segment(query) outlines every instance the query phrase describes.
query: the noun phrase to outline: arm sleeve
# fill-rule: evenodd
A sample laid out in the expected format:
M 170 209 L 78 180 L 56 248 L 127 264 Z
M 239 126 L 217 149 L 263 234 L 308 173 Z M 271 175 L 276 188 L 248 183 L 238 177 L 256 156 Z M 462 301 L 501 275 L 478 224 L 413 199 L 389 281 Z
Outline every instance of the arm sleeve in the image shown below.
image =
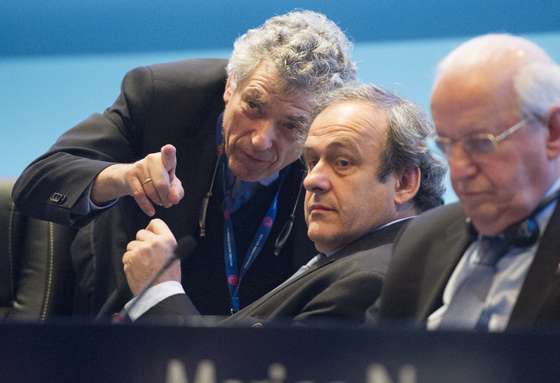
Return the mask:
M 294 317 L 294 324 L 299 325 L 309 321 L 342 319 L 357 322 L 364 322 L 366 313 L 369 307 L 375 303 L 381 292 L 383 278 L 380 274 L 364 271 L 350 274 L 334 282 L 308 302 L 302 309 L 299 314 Z
M 141 323 L 156 323 L 179 324 L 183 324 L 188 323 L 193 316 L 200 316 L 200 314 L 190 299 L 188 295 L 179 293 L 169 296 L 153 306 L 137 317 L 136 322 Z
M 89 204 L 83 202 L 89 200 L 89 191 L 98 173 L 112 164 L 133 162 L 140 158 L 141 154 L 138 149 L 138 137 L 144 126 L 153 90 L 151 71 L 147 68 L 138 68 L 126 74 L 121 87 L 121 93 L 113 105 L 101 114 L 94 114 L 62 135 L 46 153 L 35 160 L 26 168 L 14 186 L 12 197 L 17 207 L 26 214 L 41 219 L 48 220 L 67 225 L 80 226 L 86 223 L 101 210 L 91 209 Z
M 184 290 L 180 282 L 172 281 L 168 281 L 166 282 L 160 283 L 148 289 L 144 295 L 140 300 L 136 298 L 131 299 L 125 306 L 129 316 L 132 321 L 136 321 L 141 316 L 161 302 L 173 295 L 181 294 L 185 294 Z

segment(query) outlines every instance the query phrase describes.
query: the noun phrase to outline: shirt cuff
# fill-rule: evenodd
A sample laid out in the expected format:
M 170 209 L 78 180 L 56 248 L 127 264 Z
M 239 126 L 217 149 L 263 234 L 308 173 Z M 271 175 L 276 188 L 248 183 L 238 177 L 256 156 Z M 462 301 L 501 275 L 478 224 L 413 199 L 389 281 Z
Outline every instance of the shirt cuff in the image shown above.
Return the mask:
M 92 182 L 89 187 L 87 191 L 84 194 L 84 196 L 87 196 L 88 206 L 88 212 L 101 210 L 109 208 L 113 206 L 118 200 L 118 198 L 115 199 L 102 204 L 103 205 L 99 205 L 94 202 L 91 196 L 92 191 L 93 187 L 93 182 Z
M 179 294 L 186 294 L 181 284 L 176 281 L 165 281 L 149 288 L 141 299 L 134 306 L 129 312 L 128 309 L 137 301 L 137 297 L 132 299 L 126 303 L 125 308 L 128 312 L 129 318 L 133 321 L 137 320 L 142 315 L 162 301 L 171 296 Z

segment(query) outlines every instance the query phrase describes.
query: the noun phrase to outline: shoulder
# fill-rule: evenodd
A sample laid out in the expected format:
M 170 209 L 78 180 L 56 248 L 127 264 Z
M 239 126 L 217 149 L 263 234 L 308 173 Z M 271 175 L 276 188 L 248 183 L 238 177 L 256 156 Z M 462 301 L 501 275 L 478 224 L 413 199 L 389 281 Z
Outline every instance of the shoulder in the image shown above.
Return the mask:
M 344 279 L 359 279 L 382 280 L 388 269 L 391 258 L 391 253 L 392 243 L 387 243 L 382 245 L 363 249 L 358 249 L 351 253 L 338 257 L 332 262 L 324 266 L 323 275 L 327 275 L 335 280 Z
M 449 246 L 463 246 L 468 237 L 465 222 L 465 216 L 463 211 L 459 204 L 450 204 L 426 212 L 413 219 L 399 234 L 394 242 L 391 269 L 398 269 L 398 264 L 405 269 L 409 268 L 412 260 L 416 263 L 422 262 L 431 257 L 440 257 L 450 251 Z
M 346 269 L 347 272 L 356 271 L 367 271 L 378 274 L 385 274 L 388 268 L 391 258 L 393 244 L 398 232 L 409 222 L 403 221 L 367 234 L 350 244 L 339 253 L 334 255 L 337 259 L 333 264 L 338 264 L 337 267 Z
M 155 80 L 160 81 L 178 81 L 187 85 L 197 86 L 197 84 L 206 83 L 210 80 L 225 82 L 226 76 L 226 70 L 227 60 L 221 59 L 193 59 L 191 60 L 184 60 L 172 62 L 157 64 L 146 67 L 153 75 Z
M 170 86 L 184 89 L 191 89 L 195 90 L 207 88 L 211 89 L 215 87 L 217 91 L 222 92 L 224 88 L 226 79 L 226 68 L 227 60 L 221 59 L 193 59 L 170 62 L 138 67 L 131 70 L 126 74 L 123 83 L 123 88 L 130 86 L 148 86 L 161 87 Z
M 437 236 L 447 229 L 450 225 L 458 223 L 463 224 L 466 218 L 462 209 L 458 203 L 453 203 L 429 210 L 414 218 L 401 232 L 397 240 L 404 236 L 414 233 L 415 236 Z

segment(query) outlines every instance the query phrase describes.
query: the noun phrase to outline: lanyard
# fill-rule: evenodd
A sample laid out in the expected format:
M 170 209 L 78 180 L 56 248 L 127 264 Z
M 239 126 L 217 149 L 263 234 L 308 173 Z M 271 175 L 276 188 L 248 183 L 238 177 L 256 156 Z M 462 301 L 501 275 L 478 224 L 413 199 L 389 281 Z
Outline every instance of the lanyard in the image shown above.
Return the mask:
M 283 177 L 280 180 L 279 185 L 271 205 L 264 216 L 256 233 L 248 249 L 241 269 L 239 269 L 233 225 L 231 217 L 231 207 L 233 203 L 232 194 L 233 187 L 227 188 L 227 161 L 224 156 L 222 163 L 223 186 L 224 192 L 224 246 L 225 268 L 226 275 L 230 296 L 230 310 L 232 314 L 240 310 L 239 288 L 246 273 L 252 265 L 264 246 L 270 233 L 276 217 L 279 193 L 282 185 Z

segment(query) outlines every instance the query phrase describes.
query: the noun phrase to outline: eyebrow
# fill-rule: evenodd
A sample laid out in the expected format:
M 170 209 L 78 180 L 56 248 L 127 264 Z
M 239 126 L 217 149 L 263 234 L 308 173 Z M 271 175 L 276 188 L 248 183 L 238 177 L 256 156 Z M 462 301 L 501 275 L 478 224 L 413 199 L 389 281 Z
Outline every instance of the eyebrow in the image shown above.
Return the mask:
M 331 152 L 339 150 L 344 150 L 351 151 L 352 153 L 361 155 L 361 151 L 360 151 L 358 146 L 352 139 L 344 138 L 340 138 L 336 140 L 338 141 L 331 142 L 327 145 L 325 149 L 327 152 Z M 305 144 L 303 148 L 304 152 L 316 151 L 314 148 Z
M 309 119 L 306 117 L 302 115 L 294 115 L 292 116 L 287 116 L 286 118 L 288 121 L 296 123 L 300 125 L 306 125 L 309 123 Z
M 262 103 L 266 102 L 263 98 L 264 95 L 263 92 L 257 89 L 253 88 L 249 89 L 248 89 L 243 92 L 242 98 L 249 98 L 253 99 Z

